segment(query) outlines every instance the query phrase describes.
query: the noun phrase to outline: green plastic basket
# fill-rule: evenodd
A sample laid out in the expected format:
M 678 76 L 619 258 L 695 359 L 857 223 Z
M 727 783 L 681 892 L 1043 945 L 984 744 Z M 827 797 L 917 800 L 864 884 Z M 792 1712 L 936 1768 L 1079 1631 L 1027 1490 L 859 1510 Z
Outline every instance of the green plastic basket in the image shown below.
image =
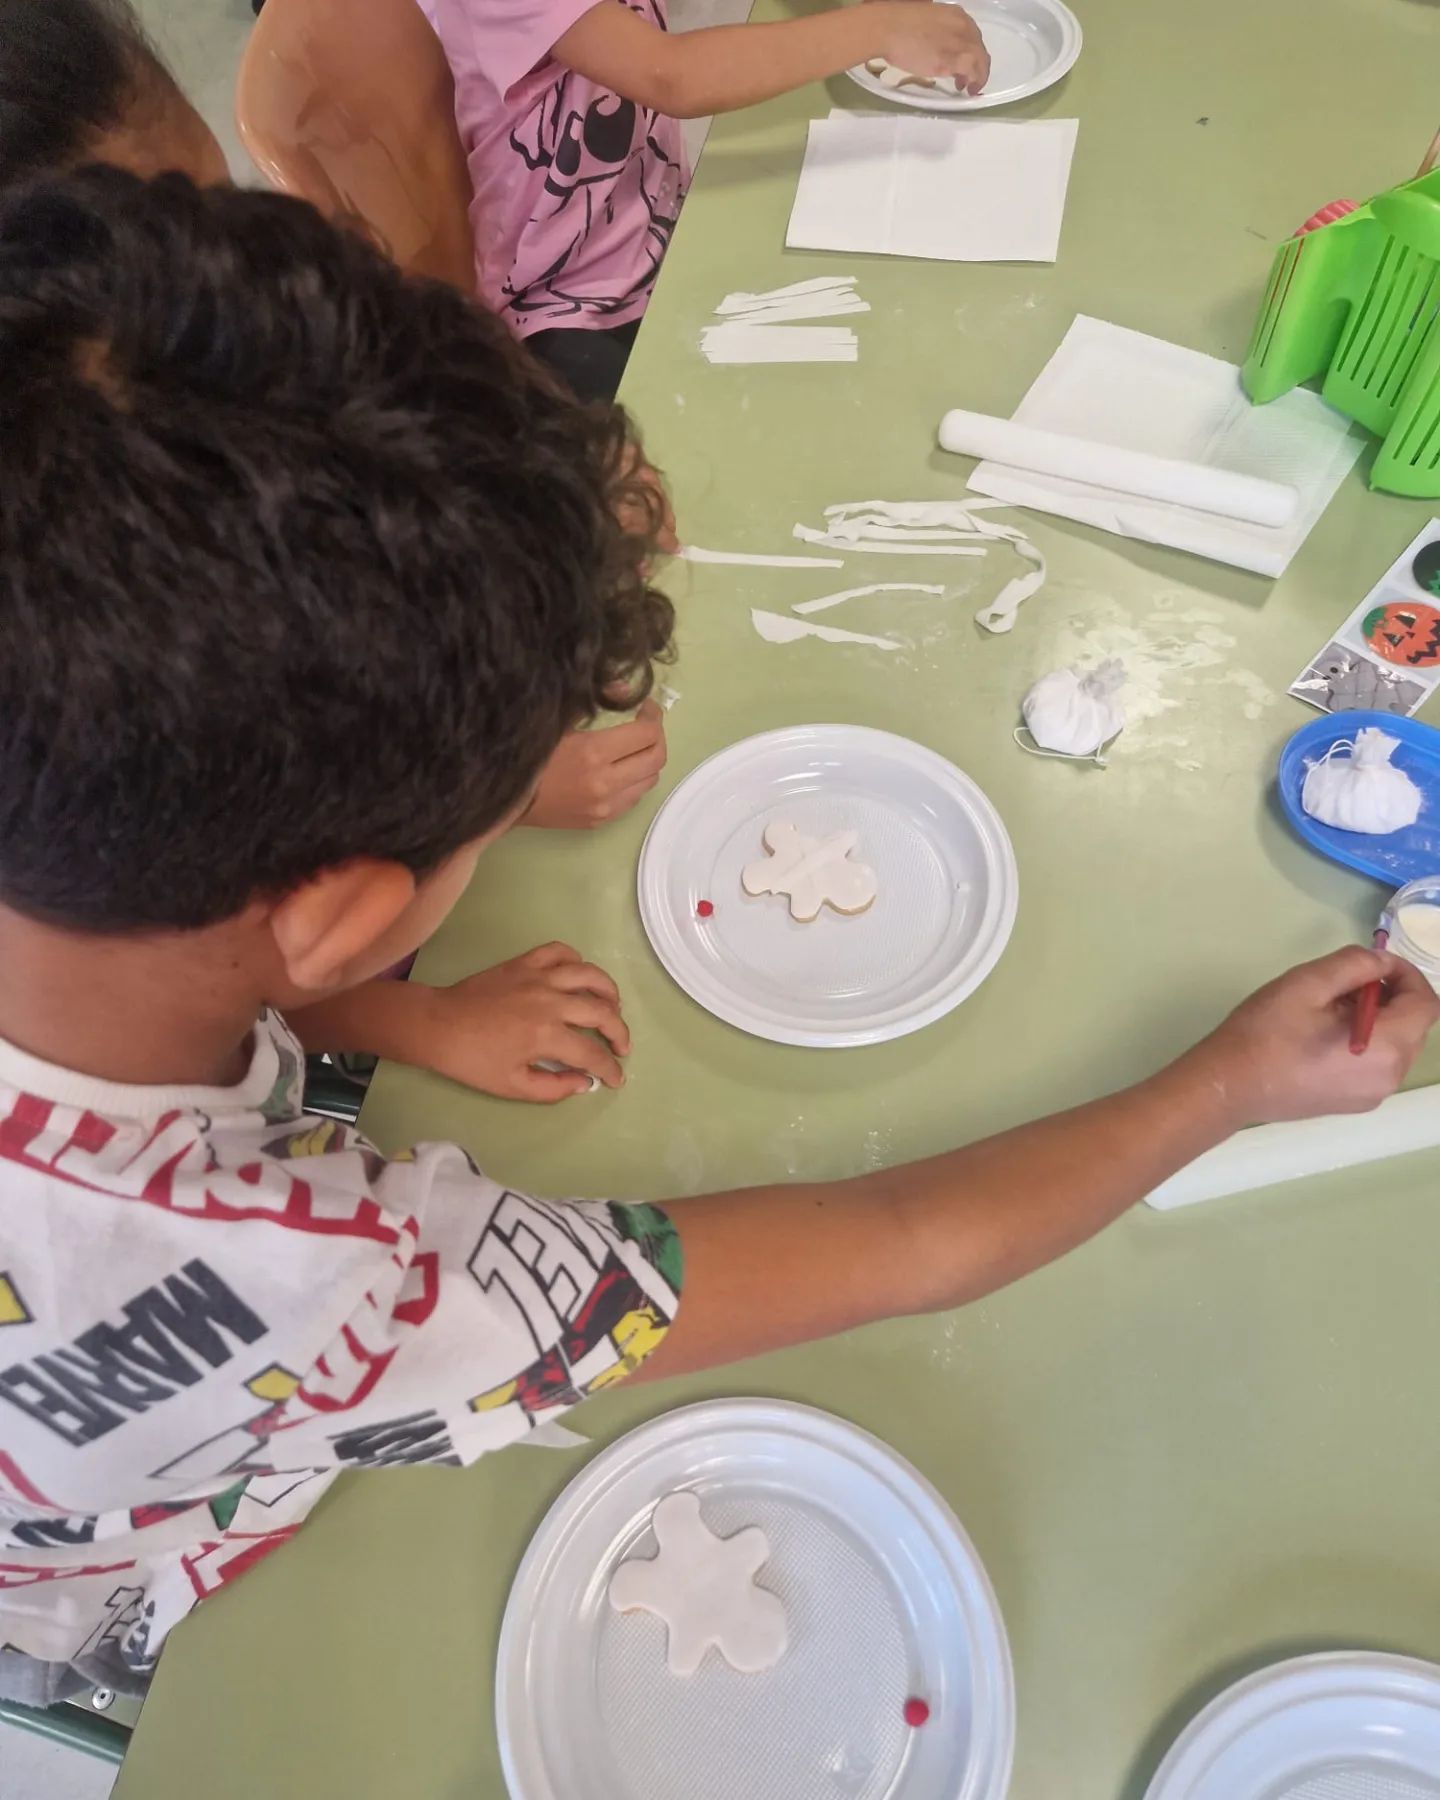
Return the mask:
M 1369 477 L 1373 487 L 1413 497 L 1440 498 L 1440 173 L 1439 169 L 1379 196 L 1344 217 L 1288 240 L 1278 249 L 1242 373 L 1244 389 L 1257 404 L 1275 399 L 1305 381 L 1321 378 L 1322 397 L 1383 440 Z

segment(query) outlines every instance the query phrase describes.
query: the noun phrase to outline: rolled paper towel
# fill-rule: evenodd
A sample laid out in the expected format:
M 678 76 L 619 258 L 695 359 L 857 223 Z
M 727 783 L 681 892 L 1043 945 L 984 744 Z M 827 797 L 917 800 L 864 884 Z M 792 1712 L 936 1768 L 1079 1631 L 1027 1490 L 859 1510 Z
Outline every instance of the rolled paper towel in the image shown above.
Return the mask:
M 1148 1204 L 1157 1209 L 1168 1210 L 1440 1145 L 1440 1086 L 1427 1086 L 1395 1095 L 1371 1112 L 1257 1126 L 1242 1131 L 1181 1170 L 1148 1196 Z
M 1069 435 L 1027 427 L 1012 420 L 957 409 L 945 413 L 938 430 L 941 448 L 1031 472 L 1069 479 L 1131 495 L 1174 504 L 1262 526 L 1283 527 L 1295 519 L 1300 499 L 1295 487 L 1185 461 L 1151 455 Z

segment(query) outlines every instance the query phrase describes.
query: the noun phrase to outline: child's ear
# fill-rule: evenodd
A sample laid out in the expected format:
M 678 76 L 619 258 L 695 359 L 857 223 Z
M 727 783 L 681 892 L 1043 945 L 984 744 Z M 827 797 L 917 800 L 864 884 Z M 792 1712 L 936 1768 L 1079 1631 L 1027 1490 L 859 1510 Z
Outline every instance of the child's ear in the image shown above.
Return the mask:
M 356 859 L 321 873 L 283 897 L 269 912 L 270 929 L 290 982 L 301 990 L 322 991 L 347 985 L 356 967 L 368 967 L 374 946 L 384 938 L 416 897 L 416 880 L 411 872 L 397 863 L 370 859 Z

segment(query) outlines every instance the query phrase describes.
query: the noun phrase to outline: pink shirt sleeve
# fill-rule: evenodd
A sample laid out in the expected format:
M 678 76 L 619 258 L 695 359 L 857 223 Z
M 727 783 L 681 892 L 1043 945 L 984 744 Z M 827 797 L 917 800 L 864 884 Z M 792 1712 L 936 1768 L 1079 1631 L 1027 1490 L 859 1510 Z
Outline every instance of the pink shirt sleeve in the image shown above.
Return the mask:
M 666 30 L 665 0 L 419 0 L 446 53 L 454 80 L 456 122 L 471 179 L 477 282 L 481 298 L 521 336 L 544 329 L 619 326 L 641 317 L 684 198 L 686 167 L 680 124 L 615 94 L 555 59 L 554 47 L 572 26 L 597 6 L 622 7 L 656 31 Z
M 423 9 L 445 48 L 458 88 L 463 80 L 482 80 L 502 98 L 549 57 L 556 43 L 581 18 L 597 5 L 618 4 L 622 0 L 509 0 L 497 6 L 484 0 L 424 0 Z

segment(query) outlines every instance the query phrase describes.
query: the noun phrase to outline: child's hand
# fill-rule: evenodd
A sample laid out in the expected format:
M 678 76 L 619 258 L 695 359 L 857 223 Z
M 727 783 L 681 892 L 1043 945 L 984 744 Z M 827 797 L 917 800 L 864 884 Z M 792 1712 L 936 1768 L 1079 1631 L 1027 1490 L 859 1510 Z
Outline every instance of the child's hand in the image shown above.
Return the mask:
M 654 787 L 667 761 L 663 711 L 654 700 L 645 700 L 630 723 L 607 728 L 568 732 L 544 769 L 533 802 L 522 822 L 529 826 L 565 829 L 593 829 L 623 815 Z
M 619 993 L 612 979 L 565 944 L 551 943 L 448 987 L 431 990 L 432 1024 L 425 1048 L 424 1065 L 452 1079 L 499 1097 L 549 1103 L 589 1091 L 592 1074 L 606 1087 L 618 1088 L 625 1080 L 617 1057 L 628 1055 L 632 1041 L 619 1009 Z M 565 1065 L 566 1073 L 536 1069 L 535 1063 L 542 1060 Z
M 897 68 L 924 78 L 953 77 L 960 91 L 979 94 L 989 77 L 990 59 L 977 25 L 961 6 L 935 0 L 874 0 L 875 8 L 886 15 L 882 33 L 884 59 Z
M 1292 970 L 1253 995 L 1189 1055 L 1210 1066 L 1208 1075 L 1234 1100 L 1238 1118 L 1255 1123 L 1370 1110 L 1397 1089 L 1440 1015 L 1440 1001 L 1422 974 L 1397 956 L 1353 946 Z M 1349 1040 L 1352 1000 L 1367 982 L 1378 977 L 1387 984 L 1371 1041 L 1364 1053 L 1351 1054 Z

